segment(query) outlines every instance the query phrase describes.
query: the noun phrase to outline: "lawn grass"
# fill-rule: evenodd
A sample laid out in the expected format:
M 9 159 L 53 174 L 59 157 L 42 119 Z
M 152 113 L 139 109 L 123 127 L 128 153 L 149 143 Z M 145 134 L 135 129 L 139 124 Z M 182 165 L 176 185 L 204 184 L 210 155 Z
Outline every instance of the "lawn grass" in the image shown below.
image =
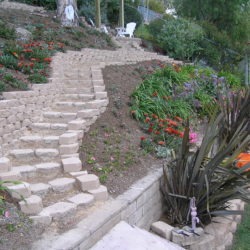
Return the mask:
M 241 223 L 239 226 L 235 235 L 234 242 L 232 249 L 233 250 L 249 250 L 250 248 L 250 204 L 248 204 L 245 209 L 245 212 Z

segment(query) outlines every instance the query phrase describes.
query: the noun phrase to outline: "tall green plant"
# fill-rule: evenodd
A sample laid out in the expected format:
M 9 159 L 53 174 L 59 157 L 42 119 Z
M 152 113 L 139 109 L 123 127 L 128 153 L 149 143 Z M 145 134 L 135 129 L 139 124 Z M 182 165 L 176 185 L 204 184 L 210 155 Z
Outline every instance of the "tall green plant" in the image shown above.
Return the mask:
M 247 191 L 249 186 L 249 180 L 244 176 L 245 172 L 250 166 L 249 164 L 242 168 L 237 170 L 233 168 L 233 163 L 238 154 L 248 146 L 250 140 L 250 136 L 246 131 L 244 125 L 240 124 L 233 136 L 227 143 L 226 139 L 218 144 L 218 139 L 220 131 L 220 126 L 223 124 L 224 116 L 222 112 L 217 116 L 216 111 L 214 116 L 210 121 L 207 127 L 201 146 L 194 152 L 190 152 L 189 137 L 189 130 L 188 125 L 185 131 L 181 149 L 175 160 L 165 163 L 163 170 L 164 172 L 164 181 L 162 187 L 166 203 L 166 209 L 172 223 L 187 224 L 190 218 L 188 218 L 189 210 L 189 203 L 191 196 L 196 198 L 198 216 L 204 224 L 209 221 L 212 215 L 227 213 L 230 212 L 225 210 L 228 206 L 227 202 L 232 199 L 239 198 L 249 201 L 249 191 Z M 216 145 L 217 151 L 212 155 L 213 149 Z

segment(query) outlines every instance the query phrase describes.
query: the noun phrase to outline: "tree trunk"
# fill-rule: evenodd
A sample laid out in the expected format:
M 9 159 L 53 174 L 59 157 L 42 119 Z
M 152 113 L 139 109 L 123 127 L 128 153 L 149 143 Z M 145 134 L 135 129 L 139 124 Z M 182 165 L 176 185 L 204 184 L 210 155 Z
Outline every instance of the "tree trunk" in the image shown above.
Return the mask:
M 120 4 L 119 17 L 119 25 L 120 27 L 124 27 L 124 0 L 120 0 Z
M 69 27 L 78 26 L 79 24 L 79 18 L 77 14 L 77 5 L 76 0 L 58 0 L 56 1 L 57 5 L 57 18 L 60 19 L 62 26 L 66 26 Z
M 101 17 L 100 4 L 100 0 L 95 0 L 96 15 L 95 16 L 96 27 L 99 28 L 100 28 L 101 24 Z

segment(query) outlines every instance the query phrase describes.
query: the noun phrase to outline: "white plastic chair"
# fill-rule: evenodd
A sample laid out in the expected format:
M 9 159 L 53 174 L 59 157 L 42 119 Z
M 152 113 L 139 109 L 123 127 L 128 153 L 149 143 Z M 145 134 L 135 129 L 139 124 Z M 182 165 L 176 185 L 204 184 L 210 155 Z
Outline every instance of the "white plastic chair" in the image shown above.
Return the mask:
M 129 23 L 127 23 L 126 28 L 126 29 L 122 27 L 116 28 L 117 32 L 117 37 L 125 37 L 127 34 L 130 38 L 134 36 L 133 34 L 136 26 L 136 23 L 132 22 Z

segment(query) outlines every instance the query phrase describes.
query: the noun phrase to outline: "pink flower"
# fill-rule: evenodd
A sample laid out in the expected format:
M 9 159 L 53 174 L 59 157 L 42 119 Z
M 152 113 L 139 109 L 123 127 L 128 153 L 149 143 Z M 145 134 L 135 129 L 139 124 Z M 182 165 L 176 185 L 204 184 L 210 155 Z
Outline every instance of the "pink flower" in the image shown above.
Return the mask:
M 192 143 L 196 143 L 198 141 L 198 137 L 197 133 L 193 132 L 192 131 L 189 135 L 189 142 Z
M 7 209 L 4 213 L 4 215 L 7 219 L 8 218 L 10 217 L 10 213 Z
M 96 158 L 92 156 L 90 159 L 90 160 L 95 161 L 96 159 Z

